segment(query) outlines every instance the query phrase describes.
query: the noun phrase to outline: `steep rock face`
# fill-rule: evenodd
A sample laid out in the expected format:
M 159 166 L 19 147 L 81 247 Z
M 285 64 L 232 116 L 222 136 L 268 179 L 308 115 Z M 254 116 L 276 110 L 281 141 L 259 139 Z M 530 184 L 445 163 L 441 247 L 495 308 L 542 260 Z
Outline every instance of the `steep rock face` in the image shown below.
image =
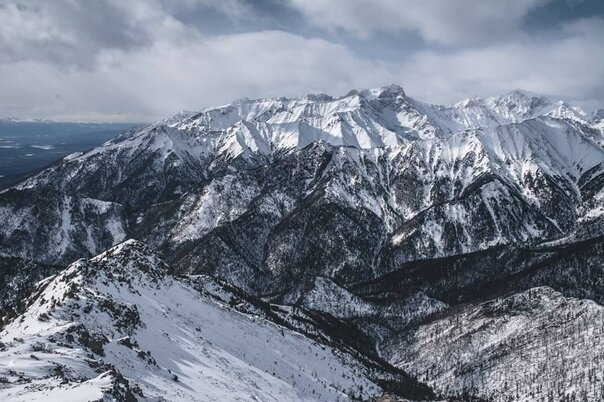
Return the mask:
M 122 204 L 64 193 L 55 188 L 37 187 L 24 189 L 8 189 L 0 195 L 0 219 L 4 225 L 0 238 L 3 254 L 9 256 L 35 260 L 46 263 L 63 263 L 77 259 L 84 255 L 93 255 L 123 240 L 126 235 L 126 218 Z
M 555 399 L 598 400 L 603 397 L 601 385 L 604 380 L 598 363 L 604 356 L 602 345 L 603 328 L 593 322 L 602 323 L 604 318 L 604 308 L 592 301 L 566 298 L 549 288 L 535 288 L 528 291 L 474 306 L 467 306 L 442 317 L 437 317 L 411 330 L 386 340 L 382 347 L 382 353 L 389 356 L 390 361 L 411 371 L 441 392 L 462 397 L 473 396 L 495 401 L 516 400 L 525 401 Z
M 347 400 L 352 397 L 375 398 L 384 391 L 373 379 L 380 370 L 374 366 L 366 367 L 349 354 L 316 343 L 307 338 L 252 315 L 247 316 L 233 310 L 205 290 L 212 288 L 215 295 L 219 287 L 208 278 L 178 278 L 171 275 L 171 269 L 143 243 L 129 240 L 90 260 L 79 260 L 57 276 L 40 284 L 23 315 L 10 323 L 1 331 L 0 375 L 3 379 L 0 390 L 3 399 L 40 399 L 75 394 L 126 400 L 157 400 L 160 396 L 170 400 L 267 400 L 271 399 L 302 400 Z M 389 380 L 397 381 L 392 373 Z

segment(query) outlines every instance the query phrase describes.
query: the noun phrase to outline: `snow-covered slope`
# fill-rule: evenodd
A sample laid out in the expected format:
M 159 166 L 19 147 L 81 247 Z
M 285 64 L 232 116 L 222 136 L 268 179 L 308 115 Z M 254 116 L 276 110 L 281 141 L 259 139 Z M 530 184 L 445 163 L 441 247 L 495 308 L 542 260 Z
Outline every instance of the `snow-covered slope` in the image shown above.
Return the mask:
M 88 261 L 80 260 L 58 275 L 41 283 L 23 315 L 8 325 L 0 334 L 0 399 L 5 400 L 82 400 L 108 398 L 131 400 L 205 401 L 210 400 L 274 401 L 279 400 L 347 400 L 352 397 L 372 398 L 382 394 L 381 388 L 370 379 L 369 370 L 350 356 L 322 345 L 258 317 L 239 313 L 200 290 L 213 284 L 196 283 L 207 278 L 178 278 L 171 275 L 171 269 L 140 242 L 129 240 Z
M 599 109 L 595 111 L 590 115 L 589 125 L 598 132 L 594 136 L 595 140 L 602 146 L 604 147 L 604 109 Z
M 440 301 L 427 297 L 424 293 L 420 292 L 406 299 L 396 301 L 389 304 L 366 301 L 329 280 L 318 277 L 315 282 L 314 287 L 304 295 L 301 301 L 302 305 L 313 310 L 328 313 L 338 318 L 353 319 L 372 317 L 378 317 L 383 320 L 397 319 L 397 325 L 403 327 L 419 317 L 426 316 L 443 310 L 448 306 Z
M 431 320 L 409 331 L 399 334 L 384 342 L 382 352 L 391 362 L 412 372 L 442 393 L 462 397 L 470 395 L 492 401 L 579 400 L 599 401 L 604 397 L 604 377 L 601 367 L 604 351 L 603 335 L 604 307 L 592 301 L 567 298 L 549 288 L 534 288 L 525 292 L 473 306 L 468 306 Z
M 487 98 L 478 97 L 466 99 L 453 105 L 440 106 L 436 105 L 424 106 L 425 113 L 452 131 L 457 131 L 469 128 L 491 127 L 520 122 L 542 116 L 567 119 L 586 123 L 588 117 L 584 111 L 563 101 L 554 101 L 546 97 L 525 91 L 517 89 L 503 95 Z

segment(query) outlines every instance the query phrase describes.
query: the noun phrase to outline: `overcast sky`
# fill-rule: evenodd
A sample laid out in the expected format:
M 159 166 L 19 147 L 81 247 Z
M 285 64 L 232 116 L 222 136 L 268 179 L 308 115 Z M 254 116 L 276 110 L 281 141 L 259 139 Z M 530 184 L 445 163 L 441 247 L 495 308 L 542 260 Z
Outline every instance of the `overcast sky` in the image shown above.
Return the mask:
M 84 121 L 147 121 L 162 118 L 183 110 L 194 110 L 244 97 L 293 96 L 321 92 L 339 96 L 353 89 L 376 87 L 392 83 L 400 84 L 410 96 L 434 103 L 451 103 L 467 97 L 496 95 L 517 88 L 571 100 L 588 109 L 604 106 L 604 1 L 600 0 L 157 0 L 0 0 L 0 117 L 38 118 Z

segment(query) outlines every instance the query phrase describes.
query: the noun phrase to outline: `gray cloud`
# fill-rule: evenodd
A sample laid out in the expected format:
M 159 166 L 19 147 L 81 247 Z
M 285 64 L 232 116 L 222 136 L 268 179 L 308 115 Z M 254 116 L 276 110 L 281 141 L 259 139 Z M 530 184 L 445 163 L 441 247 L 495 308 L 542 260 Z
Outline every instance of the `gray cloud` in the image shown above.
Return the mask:
M 499 0 L 495 1 L 473 0 L 462 0 L 452 1 L 430 0 L 415 1 L 411 0 L 373 0 L 370 5 L 365 0 L 291 0 L 291 4 L 307 16 L 311 22 L 321 27 L 344 30 L 366 38 L 376 32 L 418 31 L 426 41 L 447 45 L 473 43 L 513 36 L 517 33 L 523 19 L 530 11 L 541 5 L 545 4 L 548 0 Z
M 150 120 L 164 117 L 183 109 L 197 109 L 242 97 L 291 96 L 312 92 L 345 93 L 350 89 L 378 86 L 397 81 L 410 95 L 433 102 L 453 102 L 469 96 L 498 94 L 517 87 L 556 96 L 566 96 L 585 105 L 602 105 L 604 97 L 601 73 L 604 69 L 604 21 L 600 16 L 551 22 L 546 29 L 530 34 L 520 26 L 530 12 L 549 5 L 542 0 L 515 2 L 488 2 L 469 0 L 453 2 L 407 2 L 403 12 L 388 0 L 367 3 L 359 0 L 320 2 L 312 0 L 264 0 L 260 2 L 195 0 L 176 2 L 164 0 L 34 1 L 0 0 L 0 116 L 35 117 L 69 120 Z M 379 50 L 362 48 L 372 46 L 386 34 L 388 39 Z
M 466 97 L 499 94 L 513 88 L 522 88 L 538 93 L 567 98 L 588 107 L 601 106 L 604 93 L 604 84 L 602 80 L 604 69 L 604 19 L 585 19 L 563 25 L 560 29 L 561 37 L 554 39 L 530 39 L 515 43 L 505 43 L 447 53 L 441 53 L 434 51 L 424 51 L 414 54 L 410 61 L 402 66 L 401 80 L 406 83 L 409 91 L 436 102 L 452 102 Z
M 344 46 L 321 39 L 310 39 L 280 31 L 266 31 L 251 33 L 211 37 L 181 46 L 168 42 L 159 42 L 143 51 L 129 52 L 118 50 L 105 53 L 101 59 L 101 66 L 95 70 L 66 70 L 57 65 L 30 61 L 0 65 L 0 75 L 12 77 L 0 89 L 0 110 L 8 110 L 12 116 L 29 111 L 45 117 L 53 116 L 65 119 L 100 119 L 104 113 L 111 119 L 130 120 L 159 118 L 182 109 L 200 108 L 206 105 L 225 102 L 242 97 L 296 95 L 312 91 L 317 92 L 326 90 L 343 93 L 353 87 L 378 86 L 397 77 L 379 63 L 359 59 Z M 17 100 L 24 99 L 23 86 L 28 88 L 25 107 Z M 55 102 L 57 93 L 62 101 Z
M 106 51 L 117 50 L 129 50 L 133 51 L 148 47 L 159 41 L 183 41 L 195 39 L 197 32 L 187 27 L 169 13 L 163 2 L 152 0 L 143 1 L 101 0 L 89 1 L 55 0 L 51 1 L 39 0 L 24 1 L 16 0 L 0 0 L 0 62 L 9 62 L 29 60 L 50 61 L 61 65 L 91 68 L 97 67 L 97 58 Z M 235 8 L 225 8 L 228 1 L 219 3 L 226 14 L 233 15 Z M 180 8 L 185 8 L 199 1 L 180 2 Z

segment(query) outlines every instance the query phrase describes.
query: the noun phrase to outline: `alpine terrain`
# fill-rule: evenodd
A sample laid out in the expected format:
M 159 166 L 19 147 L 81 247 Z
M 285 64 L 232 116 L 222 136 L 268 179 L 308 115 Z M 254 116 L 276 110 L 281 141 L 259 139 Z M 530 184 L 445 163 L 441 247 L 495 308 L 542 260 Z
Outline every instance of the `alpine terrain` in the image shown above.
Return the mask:
M 604 109 L 590 114 L 571 104 L 519 90 L 491 98 L 471 98 L 452 105 L 433 105 L 409 97 L 400 86 L 394 85 L 351 92 L 339 98 L 315 93 L 298 98 L 244 99 L 222 106 L 181 113 L 157 123 L 134 128 L 92 150 L 71 154 L 0 194 L 0 400 L 240 401 L 435 400 L 540 401 L 601 401 L 604 394 Z

